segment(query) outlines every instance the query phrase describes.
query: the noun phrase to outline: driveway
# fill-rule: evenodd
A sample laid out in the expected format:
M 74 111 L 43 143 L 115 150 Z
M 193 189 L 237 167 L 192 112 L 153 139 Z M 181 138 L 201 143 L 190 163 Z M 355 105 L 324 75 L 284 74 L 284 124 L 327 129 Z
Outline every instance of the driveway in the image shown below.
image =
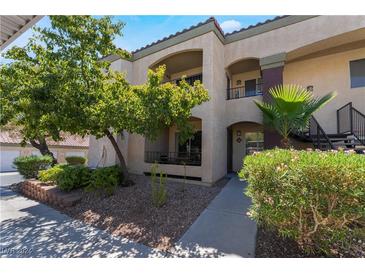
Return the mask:
M 0 175 L 0 187 L 5 187 L 15 183 L 19 182 L 24 178 L 17 172 L 1 172 Z
M 155 249 L 131 241 L 125 238 L 119 237 L 115 237 L 106 232 L 90 226 L 69 217 L 47 206 L 21 196 L 10 190 L 7 186 L 21 179 L 18 174 L 1 174 L 0 203 L 0 257 L 141 257 L 145 258 L 150 257 L 164 257 L 165 254 Z

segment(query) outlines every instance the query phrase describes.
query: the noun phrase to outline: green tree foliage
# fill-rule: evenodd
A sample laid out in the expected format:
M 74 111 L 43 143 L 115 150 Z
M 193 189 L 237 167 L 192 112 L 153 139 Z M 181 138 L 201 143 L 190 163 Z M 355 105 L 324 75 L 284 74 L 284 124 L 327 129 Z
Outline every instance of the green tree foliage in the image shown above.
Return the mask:
M 278 131 L 283 138 L 282 141 L 282 147 L 289 147 L 289 136 L 293 131 L 302 129 L 306 127 L 312 114 L 323 106 L 337 95 L 333 92 L 328 94 L 320 98 L 314 98 L 312 93 L 308 91 L 304 88 L 296 85 L 280 85 L 270 89 L 269 92 L 272 98 L 271 103 L 255 101 L 256 104 L 264 114 L 264 122 Z
M 42 134 L 42 139 L 49 136 L 58 141 L 61 131 L 82 135 L 94 135 L 98 138 L 107 136 L 114 147 L 126 179 L 129 177 L 124 158 L 114 137 L 124 131 L 140 134 L 151 139 L 156 138 L 160 129 L 176 124 L 181 132 L 181 141 L 192 135 L 193 129 L 188 122 L 193 107 L 209 100 L 207 91 L 198 80 L 191 86 L 184 81 L 178 85 L 162 82 L 166 67 L 160 67 L 155 71 L 148 71 L 147 83 L 133 87 L 126 81 L 123 73 L 112 70 L 108 59 L 102 57 L 115 55 L 125 59 L 130 57 L 126 51 L 116 48 L 112 41 L 122 34 L 123 23 L 113 23 L 110 16 L 96 18 L 89 16 L 50 16 L 51 28 L 37 28 L 37 35 L 24 49 L 16 48 L 11 50 L 7 57 L 16 60 L 2 69 L 7 70 L 7 78 L 4 84 L 7 101 L 4 107 L 4 124 L 13 118 L 24 127 L 24 136 L 30 139 Z M 16 104 L 23 106 L 21 111 L 15 110 L 12 104 L 11 87 L 13 83 L 18 86 Z M 27 86 L 17 82 L 14 72 Z M 25 100 L 32 109 L 23 105 Z

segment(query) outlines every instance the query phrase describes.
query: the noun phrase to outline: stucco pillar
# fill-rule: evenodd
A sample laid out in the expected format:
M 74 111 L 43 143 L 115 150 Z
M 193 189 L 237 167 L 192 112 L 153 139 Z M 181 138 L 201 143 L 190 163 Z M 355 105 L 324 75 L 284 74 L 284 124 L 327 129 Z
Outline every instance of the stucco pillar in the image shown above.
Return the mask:
M 268 92 L 270 88 L 274 86 L 283 84 L 283 72 L 286 55 L 286 53 L 281 53 L 265 57 L 260 59 L 260 64 L 261 68 L 263 85 L 262 89 L 263 95 L 263 102 L 271 102 L 271 96 Z M 275 131 L 266 127 L 264 129 L 264 148 L 269 149 L 280 145 L 281 136 Z

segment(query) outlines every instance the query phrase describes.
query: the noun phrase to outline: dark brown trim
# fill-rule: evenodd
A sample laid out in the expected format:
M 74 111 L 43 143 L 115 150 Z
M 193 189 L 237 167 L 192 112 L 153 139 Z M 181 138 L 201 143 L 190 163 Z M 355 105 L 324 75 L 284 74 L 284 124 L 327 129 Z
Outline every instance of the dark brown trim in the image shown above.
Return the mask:
M 274 68 L 264 69 L 262 71 L 263 87 L 263 101 L 265 102 L 269 102 L 272 100 L 270 95 L 268 91 L 272 87 L 278 85 L 283 84 L 283 71 L 284 67 L 282 65 L 281 67 L 276 67 Z M 264 148 L 267 149 L 273 148 L 277 146 L 280 146 L 281 136 L 274 130 L 267 127 L 264 127 Z

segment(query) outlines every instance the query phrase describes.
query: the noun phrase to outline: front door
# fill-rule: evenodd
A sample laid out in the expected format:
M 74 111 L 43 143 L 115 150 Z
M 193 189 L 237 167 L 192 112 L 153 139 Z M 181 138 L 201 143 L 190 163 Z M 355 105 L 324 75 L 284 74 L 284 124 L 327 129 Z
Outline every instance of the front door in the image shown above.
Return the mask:
M 256 79 L 251 79 L 253 80 L 246 80 L 245 83 L 245 96 L 252 96 L 256 95 Z

